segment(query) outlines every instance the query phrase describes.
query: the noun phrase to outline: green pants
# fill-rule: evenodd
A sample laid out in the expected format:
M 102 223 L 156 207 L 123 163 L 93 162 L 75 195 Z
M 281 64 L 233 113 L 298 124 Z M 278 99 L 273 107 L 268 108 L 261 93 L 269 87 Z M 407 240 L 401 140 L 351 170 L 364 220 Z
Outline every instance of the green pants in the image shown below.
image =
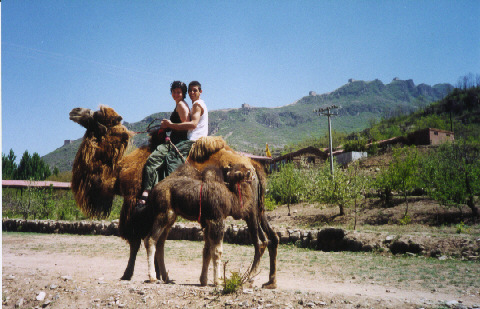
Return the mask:
M 147 160 L 143 172 L 143 182 L 142 187 L 143 191 L 149 191 L 159 182 L 172 173 L 182 164 L 187 157 L 192 145 L 193 145 L 194 141 L 184 140 L 175 145 L 181 154 L 181 156 L 171 144 L 160 144 L 152 153 Z

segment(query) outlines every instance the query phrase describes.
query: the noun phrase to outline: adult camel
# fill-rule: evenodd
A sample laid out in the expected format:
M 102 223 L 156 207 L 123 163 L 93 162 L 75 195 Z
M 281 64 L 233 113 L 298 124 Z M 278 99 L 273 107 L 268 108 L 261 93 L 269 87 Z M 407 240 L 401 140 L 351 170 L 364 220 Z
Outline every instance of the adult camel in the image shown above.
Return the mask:
M 119 228 L 119 235 L 128 242 L 130 247 L 130 254 L 127 266 L 121 279 L 130 280 L 133 275 L 136 258 L 142 240 L 149 232 L 147 225 L 135 216 L 135 207 L 140 196 L 143 167 L 152 150 L 150 145 L 141 147 L 126 155 L 125 154 L 131 138 L 134 134 L 121 124 L 122 118 L 112 108 L 101 105 L 98 111 L 94 111 L 84 108 L 74 108 L 70 113 L 70 119 L 87 129 L 73 163 L 72 174 L 72 190 L 78 206 L 88 217 L 104 218 L 108 216 L 112 208 L 113 199 L 115 195 L 123 196 L 124 200 L 120 215 Z M 227 169 L 236 164 L 242 164 L 247 168 L 254 170 L 259 181 L 256 187 L 251 189 L 257 194 L 258 219 L 257 223 L 253 228 L 256 235 L 252 239 L 255 249 L 255 254 L 250 273 L 257 269 L 262 256 L 267 246 L 270 254 L 270 268 L 269 281 L 262 286 L 266 288 L 276 288 L 276 260 L 278 244 L 278 237 L 267 221 L 264 206 L 264 200 L 266 177 L 262 167 L 257 162 L 236 153 L 219 137 L 206 137 L 198 140 L 192 147 L 187 162 L 201 172 L 208 165 L 214 165 L 220 168 Z M 160 241 L 157 245 L 156 255 L 164 251 Z

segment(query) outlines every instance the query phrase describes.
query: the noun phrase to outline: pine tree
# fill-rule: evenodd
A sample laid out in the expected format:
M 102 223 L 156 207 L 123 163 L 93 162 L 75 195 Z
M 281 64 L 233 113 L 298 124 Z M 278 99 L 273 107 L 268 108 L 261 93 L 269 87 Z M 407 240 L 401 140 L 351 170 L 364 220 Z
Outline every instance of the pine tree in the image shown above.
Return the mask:
M 34 180 L 43 180 L 50 176 L 51 172 L 48 166 L 40 157 L 36 151 L 31 157 L 27 150 L 25 151 L 21 159 L 20 163 L 18 167 L 16 178 L 18 179 L 25 180 L 33 179 Z
M 14 179 L 17 172 L 17 165 L 15 161 L 16 157 L 12 149 L 10 149 L 8 156 L 2 153 L 2 179 Z

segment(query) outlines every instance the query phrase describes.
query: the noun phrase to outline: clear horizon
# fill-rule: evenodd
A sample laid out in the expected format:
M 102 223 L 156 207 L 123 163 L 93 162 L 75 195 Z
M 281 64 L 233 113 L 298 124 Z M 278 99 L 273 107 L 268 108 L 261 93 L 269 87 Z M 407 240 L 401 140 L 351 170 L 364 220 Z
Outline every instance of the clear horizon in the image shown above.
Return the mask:
M 259 107 L 276 107 L 290 104 L 313 91 L 319 94 L 335 91 L 350 79 L 370 81 L 377 79 L 388 85 L 395 77 L 404 80 L 412 79 L 416 85 L 423 83 L 430 85 L 449 83 L 455 86 L 459 78 L 467 74 L 480 72 L 480 1 L 287 1 L 283 2 L 165 1 L 71 1 L 63 0 L 25 1 L 3 0 L 1 4 L 2 110 L 2 152 L 6 154 L 13 148 L 18 160 L 25 150 L 42 156 L 62 146 L 64 141 L 81 138 L 85 130 L 68 119 L 68 113 L 75 107 L 97 108 L 101 104 L 112 106 L 128 123 L 136 122 L 154 113 L 173 111 L 174 104 L 169 92 L 170 83 L 174 80 L 199 80 L 202 84 L 204 100 L 210 110 L 238 108 L 244 103 Z

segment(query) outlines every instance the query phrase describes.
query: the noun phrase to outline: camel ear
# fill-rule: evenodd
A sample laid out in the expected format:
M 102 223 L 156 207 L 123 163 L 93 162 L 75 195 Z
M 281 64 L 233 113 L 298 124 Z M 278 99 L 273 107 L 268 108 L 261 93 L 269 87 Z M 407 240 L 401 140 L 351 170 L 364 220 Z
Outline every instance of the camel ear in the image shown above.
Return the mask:
M 92 110 L 87 108 L 74 108 L 69 114 L 69 119 L 79 124 L 88 129 L 90 124 L 93 119 L 93 114 L 94 114 Z

